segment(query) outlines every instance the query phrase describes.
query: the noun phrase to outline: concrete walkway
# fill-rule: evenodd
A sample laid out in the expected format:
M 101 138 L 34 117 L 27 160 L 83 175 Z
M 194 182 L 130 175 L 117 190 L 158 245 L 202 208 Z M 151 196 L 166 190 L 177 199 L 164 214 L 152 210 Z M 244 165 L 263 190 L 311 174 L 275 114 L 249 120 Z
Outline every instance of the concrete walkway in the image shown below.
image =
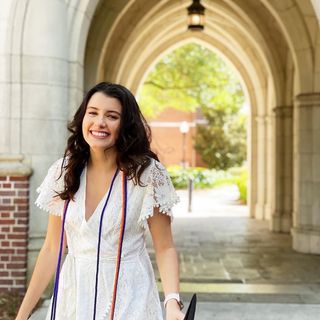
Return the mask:
M 212 303 L 199 302 L 196 314 L 196 320 L 289 320 L 319 320 L 320 306 L 318 305 L 308 305 L 286 304 L 273 304 L 239 303 L 218 303 L 210 302 Z
M 319 320 L 320 306 L 318 305 L 279 304 L 243 303 L 208 302 L 199 302 L 197 305 L 196 320 L 289 320 Z M 44 320 L 46 314 L 47 308 L 43 307 L 36 312 L 30 319 L 33 320 Z M 151 319 L 140 319 L 143 320 L 153 320 Z M 125 320 L 131 320 L 129 318 Z
M 320 284 L 320 256 L 297 253 L 292 248 L 292 240 L 289 234 L 269 232 L 267 221 L 256 220 L 248 218 L 248 208 L 237 204 L 236 199 L 238 195 L 236 190 L 232 186 L 213 190 L 196 192 L 194 198 L 194 210 L 191 214 L 186 211 L 187 205 L 186 192 L 180 190 L 179 194 L 182 200 L 180 204 L 174 211 L 173 232 L 176 246 L 179 253 L 182 282 L 205 283 L 203 284 L 218 283 L 230 284 L 238 283 L 242 284 L 313 285 Z M 151 257 L 154 261 L 154 254 L 149 238 L 149 245 Z
M 181 292 L 186 304 L 190 299 L 192 293 L 196 292 L 198 296 L 197 320 L 258 320 L 318 320 L 320 312 L 320 256 L 302 254 L 295 252 L 291 249 L 291 238 L 289 234 L 276 234 L 268 231 L 268 222 L 255 220 L 248 218 L 248 208 L 238 204 L 236 200 L 238 196 L 237 189 L 233 186 L 203 191 L 198 191 L 194 193 L 193 213 L 187 213 L 187 194 L 184 190 L 178 192 L 182 202 L 174 209 L 173 233 L 180 260 Z M 149 252 L 156 272 L 156 276 L 159 280 L 154 253 L 149 236 L 148 241 Z M 46 312 L 46 304 L 31 318 L 35 320 L 43 320 Z M 159 282 L 159 291 L 161 287 Z

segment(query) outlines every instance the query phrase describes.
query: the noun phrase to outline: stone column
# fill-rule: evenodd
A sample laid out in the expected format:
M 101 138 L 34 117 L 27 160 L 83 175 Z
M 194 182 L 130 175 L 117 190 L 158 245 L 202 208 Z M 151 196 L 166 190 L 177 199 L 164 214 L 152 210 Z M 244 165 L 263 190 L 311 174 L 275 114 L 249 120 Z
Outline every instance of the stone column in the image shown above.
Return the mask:
M 273 109 L 275 116 L 275 136 L 276 136 L 274 149 L 275 151 L 274 167 L 275 177 L 275 183 L 273 191 L 274 193 L 274 201 L 275 201 L 270 223 L 270 230 L 277 232 L 289 232 L 292 225 L 292 214 L 293 206 L 292 202 L 293 186 L 293 106 L 278 106 Z
M 67 131 L 67 122 L 69 114 L 69 47 L 69 37 L 67 13 L 68 12 L 67 1 L 55 0 L 48 1 L 34 0 L 29 2 L 25 16 L 25 23 L 23 33 L 23 44 L 21 56 L 22 63 L 21 68 L 21 77 L 22 93 L 20 109 L 22 110 L 21 121 L 21 152 L 25 157 L 28 164 L 33 168 L 34 172 L 30 180 L 30 203 L 28 272 L 30 276 L 37 255 L 41 247 L 46 230 L 48 215 L 36 207 L 34 203 L 36 196 L 36 189 L 44 178 L 50 165 L 57 159 L 62 156 L 66 145 Z
M 274 196 L 273 192 L 274 188 L 275 180 L 274 164 L 273 162 L 275 155 L 274 149 L 275 133 L 274 126 L 275 128 L 275 120 L 273 114 L 268 114 L 266 117 L 266 134 L 267 132 L 266 141 L 266 152 L 265 150 L 266 158 L 266 188 L 265 192 L 266 194 L 265 198 L 264 219 L 270 221 L 274 205 Z
M 248 162 L 249 176 L 247 188 L 248 188 L 247 199 L 247 203 L 250 211 L 249 214 L 250 218 L 255 218 L 255 208 L 257 196 L 257 139 L 256 135 L 257 129 L 257 123 L 255 119 L 255 115 L 249 113 L 249 117 L 248 121 L 250 124 L 248 128 L 247 135 L 247 140 L 248 146 L 247 150 L 248 158 Z
M 320 93 L 312 93 L 308 94 L 301 94 L 296 97 L 294 112 L 294 188 L 293 192 L 294 196 L 294 210 L 292 234 L 293 236 L 293 248 L 300 252 L 320 254 Z
M 257 130 L 257 137 L 256 142 L 257 146 L 256 150 L 257 150 L 256 158 L 257 164 L 257 173 L 256 182 L 257 198 L 255 206 L 255 219 L 265 219 L 265 213 L 266 191 L 266 116 L 256 116 Z
M 15 155 L 21 154 L 21 116 L 22 112 L 21 103 L 22 99 L 21 92 L 21 62 L 22 36 L 24 13 L 26 9 L 26 0 L 20 1 L 0 1 L 0 126 L 1 130 L 0 141 L 0 154 Z

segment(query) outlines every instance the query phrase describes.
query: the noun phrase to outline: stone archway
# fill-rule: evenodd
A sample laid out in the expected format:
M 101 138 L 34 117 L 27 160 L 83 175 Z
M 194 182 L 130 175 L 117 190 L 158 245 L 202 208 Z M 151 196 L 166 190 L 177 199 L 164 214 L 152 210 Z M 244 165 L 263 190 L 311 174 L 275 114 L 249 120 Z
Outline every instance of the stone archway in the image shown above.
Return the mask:
M 124 83 L 135 92 L 151 64 L 162 54 L 179 43 L 192 40 L 199 41 L 221 52 L 237 69 L 246 85 L 251 104 L 251 120 L 249 150 L 249 157 L 251 181 L 249 198 L 252 217 L 270 220 L 270 228 L 274 231 L 292 232 L 294 249 L 308 253 L 320 253 L 320 164 L 320 49 L 319 10 L 314 10 L 318 0 L 299 1 L 295 0 L 279 1 L 275 0 L 202 0 L 206 8 L 207 24 L 204 32 L 196 34 L 186 31 L 186 9 L 191 0 L 85 0 L 59 1 L 22 0 L 0 3 L 0 19 L 5 27 L 0 30 L 0 90 L 1 111 L 0 121 L 3 134 L 0 139 L 1 176 L 30 173 L 30 168 L 35 169 L 30 181 L 30 217 L 29 222 L 30 260 L 41 244 L 46 223 L 46 216 L 40 214 L 33 204 L 36 196 L 36 189 L 52 161 L 62 154 L 67 133 L 65 125 L 80 101 L 85 90 L 94 83 L 102 79 Z
M 208 27 L 209 31 L 203 34 L 196 35 L 186 32 L 185 17 L 185 7 L 179 3 L 173 6 L 171 1 L 171 6 L 166 7 L 162 4 L 163 9 L 153 14 L 153 21 L 157 21 L 157 23 L 147 25 L 149 15 L 145 14 L 142 19 L 139 19 L 139 24 L 136 29 L 127 41 L 123 43 L 123 55 L 119 54 L 120 58 L 114 64 L 114 58 L 109 56 L 115 48 L 112 42 L 112 35 L 108 36 L 108 45 L 104 45 L 107 49 L 101 48 L 102 52 L 107 52 L 100 57 L 101 64 L 96 66 L 97 73 L 97 80 L 106 79 L 121 82 L 128 86 L 134 91 L 136 91 L 142 78 L 146 71 L 159 55 L 181 41 L 186 40 L 191 37 L 199 40 L 219 49 L 236 65 L 239 70 L 242 70 L 243 78 L 247 79 L 246 86 L 252 88 L 250 98 L 253 111 L 252 116 L 254 123 L 252 127 L 254 133 L 256 129 L 256 119 L 257 115 L 262 116 L 266 114 L 266 105 L 261 95 L 256 92 L 266 91 L 265 83 L 267 83 L 268 74 L 268 70 L 261 70 L 266 64 L 258 61 L 258 59 L 250 58 L 235 40 L 236 36 L 228 35 L 219 28 L 220 32 L 216 32 Z M 250 196 L 252 210 L 250 215 L 264 218 L 271 213 L 264 212 L 263 207 L 263 196 L 259 196 L 261 204 L 258 210 L 256 210 L 255 199 L 257 196 L 254 191 Z M 251 177 L 257 177 L 256 159 L 251 159 L 252 165 Z M 261 154 L 261 159 L 259 167 L 263 165 L 266 149 L 263 143 L 263 154 L 253 151 L 254 154 Z M 241 52 L 241 58 L 237 57 L 235 51 Z M 115 35 L 122 32 L 115 27 Z M 253 150 L 256 146 L 254 143 L 249 150 Z M 111 65 L 105 65 L 108 61 L 112 61 Z M 87 59 L 90 60 L 90 52 L 88 52 Z M 123 28 L 121 21 L 117 22 Z M 267 173 L 263 172 L 263 179 Z M 233 43 L 233 48 L 230 44 L 231 40 Z M 129 61 L 135 61 L 134 65 Z M 101 70 L 107 70 L 106 74 Z M 257 71 L 260 65 L 260 72 Z M 90 44 L 90 34 L 88 41 Z M 95 61 L 99 61 L 96 56 Z M 256 109 L 260 108 L 259 113 Z M 250 190 L 256 190 L 255 187 Z M 208 23 L 210 27 L 210 19 Z M 108 51 L 108 47 L 112 49 Z M 172 23 L 167 22 L 172 20 Z M 122 19 L 129 19 L 125 17 Z
M 313 11 L 313 22 L 305 23 L 304 16 L 309 15 L 313 8 L 310 2 L 302 8 L 293 1 L 280 4 L 276 1 L 226 1 L 222 2 L 202 1 L 207 9 L 207 23 L 205 32 L 197 34 L 186 32 L 185 9 L 189 2 L 167 1 L 146 4 L 142 1 L 134 1 L 124 6 L 110 28 L 110 23 L 101 9 L 96 14 L 88 35 L 85 59 L 85 88 L 94 82 L 105 79 L 125 84 L 135 92 L 151 64 L 162 54 L 181 41 L 189 41 L 193 39 L 204 42 L 220 51 L 224 55 L 236 66 L 248 89 L 252 109 L 251 120 L 250 158 L 251 170 L 250 202 L 251 216 L 260 219 L 270 219 L 270 229 L 274 231 L 288 232 L 295 226 L 299 216 L 307 215 L 304 208 L 296 208 L 299 204 L 293 201 L 294 192 L 301 187 L 302 173 L 293 157 L 294 136 L 293 115 L 295 97 L 304 92 L 308 93 L 314 90 L 314 80 L 306 70 L 314 70 L 313 55 L 313 40 L 310 34 L 317 20 Z M 296 249 L 308 252 L 318 251 L 315 247 L 302 248 L 294 244 Z M 100 6 L 107 12 L 110 5 L 108 1 L 100 1 Z M 99 35 L 100 42 L 96 38 L 97 30 L 107 30 L 105 36 Z M 300 237 L 293 228 L 294 237 Z M 298 26 L 299 35 L 295 32 Z

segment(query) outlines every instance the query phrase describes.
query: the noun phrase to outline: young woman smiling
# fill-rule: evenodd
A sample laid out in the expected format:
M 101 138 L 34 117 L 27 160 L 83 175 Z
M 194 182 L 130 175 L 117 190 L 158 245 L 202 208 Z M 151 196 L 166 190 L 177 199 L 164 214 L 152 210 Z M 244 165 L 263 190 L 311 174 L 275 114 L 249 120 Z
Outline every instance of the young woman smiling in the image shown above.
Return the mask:
M 150 148 L 150 130 L 134 97 L 129 90 L 120 85 L 103 82 L 92 88 L 87 94 L 68 127 L 71 134 L 68 140 L 64 157 L 56 161 L 49 169 L 46 177 L 38 189 L 39 195 L 36 201 L 38 206 L 50 213 L 45 241 L 39 254 L 29 286 L 18 313 L 16 320 L 26 320 L 56 271 L 54 291 L 46 319 L 69 320 L 107 319 L 112 320 L 159 320 L 163 319 L 159 297 L 152 267 L 145 243 L 145 232 L 150 229 L 165 297 L 166 320 L 181 320 L 185 317 L 181 311 L 182 304 L 179 295 L 179 268 L 177 255 L 173 242 L 171 230 L 172 208 L 178 199 L 167 171 Z M 68 252 L 62 265 L 62 256 L 67 246 Z

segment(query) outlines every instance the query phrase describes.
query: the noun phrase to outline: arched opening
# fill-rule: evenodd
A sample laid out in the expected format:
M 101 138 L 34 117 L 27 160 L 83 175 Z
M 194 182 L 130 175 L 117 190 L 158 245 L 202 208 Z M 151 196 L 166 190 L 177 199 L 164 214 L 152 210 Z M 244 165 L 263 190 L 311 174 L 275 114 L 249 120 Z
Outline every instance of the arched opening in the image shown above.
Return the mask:
M 273 108 L 279 105 L 284 105 L 282 93 L 283 89 L 283 73 L 277 69 L 281 60 L 277 55 L 279 50 L 269 46 L 257 26 L 252 33 L 253 21 L 247 23 L 248 16 L 239 18 L 235 13 L 235 8 L 229 4 L 225 7 L 221 7 L 205 2 L 208 8 L 206 32 L 202 33 L 192 33 L 186 30 L 185 11 L 184 3 L 159 3 L 149 8 L 143 7 L 138 13 L 135 5 L 125 7 L 122 12 L 109 30 L 113 30 L 105 35 L 105 41 L 98 42 L 95 36 L 97 28 L 106 20 L 101 9 L 97 14 L 95 21 L 91 26 L 88 38 L 85 60 L 86 65 L 85 74 L 85 87 L 96 81 L 105 79 L 122 83 L 136 93 L 147 72 L 159 57 L 172 48 L 189 41 L 196 41 L 216 50 L 226 57 L 238 72 L 247 90 L 251 108 L 251 118 L 249 142 L 250 187 L 249 200 L 251 211 L 249 216 L 261 219 L 271 219 L 274 209 L 271 204 L 274 190 L 275 179 L 273 150 L 275 138 L 275 132 Z M 283 41 L 282 33 L 273 25 L 275 34 Z M 280 231 L 289 231 L 291 222 L 289 221 L 288 225 Z M 236 9 L 240 11 L 244 14 L 242 7 Z M 125 21 L 130 21 L 127 27 Z M 119 41 L 119 34 L 123 35 Z M 109 5 L 105 0 L 104 5 Z
M 83 86 L 85 90 L 97 81 L 108 80 L 122 83 L 136 93 L 147 71 L 163 53 L 185 41 L 199 41 L 221 52 L 237 69 L 247 88 L 252 112 L 250 130 L 249 144 L 251 155 L 249 159 L 250 171 L 250 187 L 249 201 L 251 210 L 250 217 L 270 220 L 270 229 L 274 231 L 287 232 L 300 222 L 293 215 L 301 216 L 301 204 L 293 202 L 293 190 L 299 190 L 302 180 L 299 165 L 293 162 L 294 145 L 293 124 L 294 97 L 300 93 L 312 91 L 314 83 L 307 71 L 313 69 L 311 43 L 314 39 L 310 35 L 314 21 L 306 25 L 302 18 L 313 10 L 311 5 L 303 8 L 295 2 L 285 4 L 272 1 L 249 1 L 236 3 L 232 1 L 225 1 L 221 3 L 203 2 L 207 9 L 206 14 L 207 25 L 203 33 L 192 33 L 186 30 L 186 8 L 189 1 L 142 1 L 114 3 L 106 0 L 102 0 L 91 5 L 85 18 L 78 15 L 78 22 L 86 31 L 73 44 L 75 61 L 79 61 L 79 65 L 73 70 L 75 75 L 84 76 Z M 71 103 L 81 93 L 80 86 L 72 92 Z M 294 33 L 294 26 L 298 26 L 300 36 Z M 299 41 L 303 36 L 303 42 Z
M 200 217 L 235 217 L 248 217 L 249 211 L 246 205 L 247 169 L 247 155 L 250 150 L 246 142 L 250 109 L 248 99 L 248 91 L 235 66 L 220 52 L 203 41 L 183 41 L 165 51 L 147 71 L 139 87 L 137 96 L 140 106 L 147 117 L 152 130 L 152 147 L 159 157 L 167 166 L 182 201 L 173 212 L 175 216 L 192 218 L 196 219 Z M 242 109 L 247 104 L 247 111 Z M 187 127 L 184 132 L 184 123 Z M 187 179 L 192 177 L 192 181 Z
M 320 131 L 319 125 L 320 87 L 320 52 L 319 11 L 316 6 L 317 0 L 293 0 L 201 1 L 206 8 L 206 25 L 203 32 L 193 33 L 186 29 L 186 9 L 191 0 L 119 0 L 75 0 L 66 2 L 54 1 L 48 5 L 38 1 L 13 1 L 2 5 L 4 29 L 0 36 L 5 48 L 1 55 L 1 78 L 3 114 L 1 120 L 3 128 L 2 151 L 3 174 L 7 175 L 12 167 L 33 169 L 34 173 L 30 178 L 30 220 L 24 222 L 29 226 L 30 256 L 37 250 L 43 236 L 46 217 L 39 218 L 38 212 L 33 203 L 36 195 L 35 190 L 47 164 L 61 152 L 67 133 L 65 125 L 72 114 L 83 94 L 92 84 L 100 80 L 108 80 L 123 83 L 136 93 L 151 66 L 170 49 L 190 41 L 197 42 L 219 52 L 235 67 L 246 89 L 251 109 L 249 136 L 250 191 L 249 196 L 250 216 L 259 220 L 269 220 L 271 231 L 287 233 L 291 231 L 294 249 L 306 253 L 320 253 L 319 187 Z M 50 10 L 50 16 L 38 14 Z M 57 138 L 52 141 L 52 134 Z
M 315 0 L 291 0 L 201 1 L 206 8 L 206 23 L 204 32 L 189 32 L 186 25 L 187 15 L 186 9 L 190 4 L 190 0 L 119 0 L 85 0 L 57 1 L 47 4 L 37 1 L 14 1 L 2 4 L 2 21 L 5 27 L 0 35 L 5 49 L 1 54 L 1 97 L 3 112 L 0 121 L 3 127 L 2 152 L 2 175 L 22 174 L 29 181 L 30 197 L 27 191 L 25 197 L 30 206 L 30 212 L 25 208 L 25 215 L 30 214 L 30 219 L 25 218 L 23 223 L 29 228 L 24 231 L 30 242 L 28 257 L 30 261 L 42 242 L 47 216 L 38 217 L 39 210 L 34 205 L 36 187 L 51 160 L 61 153 L 67 133 L 66 125 L 83 94 L 92 84 L 103 79 L 123 83 L 136 94 L 147 73 L 160 57 L 172 49 L 189 42 L 199 43 L 221 54 L 236 70 L 246 91 L 251 110 L 248 141 L 250 176 L 249 194 L 250 216 L 255 223 L 268 221 L 271 227 L 265 242 L 280 245 L 289 240 L 286 246 L 300 252 L 320 254 L 320 228 L 319 209 L 320 151 L 320 52 L 319 11 Z M 35 173 L 28 178 L 32 169 Z M 7 233 L 12 231 L 9 226 Z

